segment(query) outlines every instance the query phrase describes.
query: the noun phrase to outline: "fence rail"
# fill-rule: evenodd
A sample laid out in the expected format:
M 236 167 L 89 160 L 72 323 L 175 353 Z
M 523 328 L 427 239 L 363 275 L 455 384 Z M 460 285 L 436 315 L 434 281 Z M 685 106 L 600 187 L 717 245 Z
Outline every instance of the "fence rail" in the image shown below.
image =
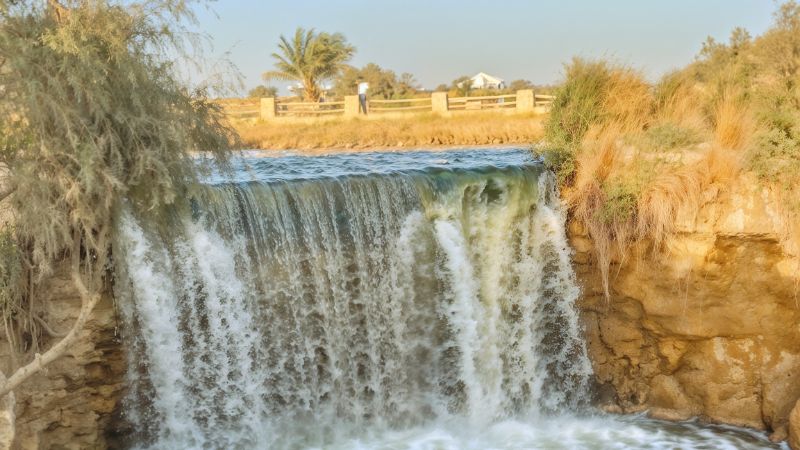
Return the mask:
M 430 112 L 441 113 L 489 110 L 498 110 L 525 113 L 542 113 L 547 111 L 555 99 L 552 95 L 537 94 L 532 90 L 520 90 L 515 93 L 492 96 L 458 97 L 448 97 L 446 93 L 434 93 L 429 97 L 402 99 L 371 99 L 367 101 L 367 113 L 383 114 L 390 113 L 409 113 Z M 335 115 L 353 117 L 365 113 L 361 107 L 358 96 L 347 96 L 341 101 L 319 102 L 294 102 L 271 98 L 220 101 L 220 105 L 227 116 L 236 119 L 260 118 L 265 120 L 280 117 L 313 117 Z
M 425 98 L 421 98 L 399 99 L 374 99 L 368 100 L 372 104 L 383 104 L 406 103 L 429 102 L 431 102 L 430 96 Z
M 405 111 L 431 111 L 431 105 L 412 106 L 398 107 L 373 107 L 370 102 L 370 106 L 368 106 L 368 112 L 382 112 Z
M 454 102 L 486 100 L 495 100 L 495 101 L 508 98 L 516 98 L 518 94 L 505 94 L 507 95 L 487 96 L 479 96 L 469 97 L 471 96 L 449 98 L 449 102 Z
M 552 104 L 556 97 L 556 96 L 552 95 L 536 94 L 534 97 L 536 105 L 537 104 L 539 104 L 549 106 Z

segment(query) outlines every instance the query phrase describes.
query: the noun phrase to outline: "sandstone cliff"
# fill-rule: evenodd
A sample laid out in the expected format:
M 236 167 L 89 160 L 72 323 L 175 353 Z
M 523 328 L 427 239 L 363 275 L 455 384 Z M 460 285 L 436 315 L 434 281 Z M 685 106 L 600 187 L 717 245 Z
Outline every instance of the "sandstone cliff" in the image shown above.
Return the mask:
M 601 392 L 613 393 L 602 400 L 606 409 L 622 412 L 648 411 L 654 418 L 681 419 L 698 416 L 707 420 L 768 430 L 775 439 L 786 439 L 790 413 L 800 395 L 800 302 L 798 280 L 799 259 L 791 254 L 792 242 L 781 241 L 775 230 L 782 228 L 773 198 L 754 183 L 743 183 L 730 193 L 709 192 L 701 209 L 680 214 L 676 235 L 661 253 L 654 253 L 647 242 L 639 243 L 610 269 L 611 299 L 605 298 L 597 268 L 592 264 L 592 242 L 579 223 L 570 223 L 570 237 L 576 252 L 575 265 L 584 293 L 580 306 L 585 323 L 588 346 Z
M 790 415 L 789 424 L 789 443 L 790 447 L 796 450 L 800 448 L 800 399 L 793 409 Z

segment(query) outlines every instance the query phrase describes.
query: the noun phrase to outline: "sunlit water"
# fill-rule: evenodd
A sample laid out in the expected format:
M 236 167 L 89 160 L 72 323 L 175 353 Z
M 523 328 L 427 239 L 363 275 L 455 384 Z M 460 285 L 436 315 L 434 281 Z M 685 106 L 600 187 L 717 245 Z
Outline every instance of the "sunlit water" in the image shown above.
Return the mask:
M 731 428 L 604 415 L 591 408 L 591 369 L 574 303 L 579 294 L 570 263 L 563 216 L 551 177 L 524 149 L 339 155 L 319 157 L 245 155 L 234 162 L 234 173 L 213 175 L 192 201 L 192 208 L 157 224 L 122 210 L 114 248 L 119 272 L 115 287 L 124 322 L 130 369 L 125 415 L 133 430 L 128 445 L 139 448 L 524 449 L 533 448 L 763 448 L 771 445 L 762 434 Z

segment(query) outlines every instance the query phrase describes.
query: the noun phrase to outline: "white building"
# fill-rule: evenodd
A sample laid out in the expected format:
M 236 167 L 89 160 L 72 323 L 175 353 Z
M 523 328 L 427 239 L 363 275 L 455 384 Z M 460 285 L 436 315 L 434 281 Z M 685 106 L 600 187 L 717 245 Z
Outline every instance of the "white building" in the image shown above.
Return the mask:
M 480 72 L 471 78 L 472 84 L 472 89 L 503 89 L 505 86 L 505 81 L 500 78 L 492 76 L 483 72 Z

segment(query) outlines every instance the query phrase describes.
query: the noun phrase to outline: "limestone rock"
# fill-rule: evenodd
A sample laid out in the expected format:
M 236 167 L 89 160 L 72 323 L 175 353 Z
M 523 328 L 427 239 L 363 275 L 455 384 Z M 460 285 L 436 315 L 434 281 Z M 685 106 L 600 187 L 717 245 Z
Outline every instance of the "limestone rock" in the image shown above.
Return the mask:
M 12 392 L 0 399 L 0 450 L 10 450 L 14 444 L 16 420 L 14 407 L 16 402 L 14 393 Z
M 679 231 L 657 255 L 648 241 L 635 245 L 622 261 L 616 261 L 611 269 L 610 300 L 604 297 L 598 269 L 592 265 L 592 244 L 582 223 L 569 224 L 568 231 L 579 256 L 573 262 L 584 293 L 578 305 L 582 314 L 589 352 L 598 382 L 613 386 L 618 411 L 628 412 L 646 409 L 654 417 L 677 420 L 698 416 L 706 420 L 773 431 L 773 438 L 784 437 L 788 425 L 796 450 L 800 450 L 800 412 L 795 404 L 800 395 L 800 313 L 796 300 L 800 259 L 790 250 L 796 246 L 778 238 L 780 214 L 770 209 L 773 203 L 758 190 L 744 185 L 729 193 L 709 192 L 704 206 L 691 214 L 682 211 L 678 218 Z M 794 406 L 794 424 L 790 423 L 790 412 Z M 605 404 L 603 409 L 616 410 L 613 406 Z
M 107 297 L 98 304 L 80 339 L 68 353 L 28 380 L 15 390 L 16 398 L 16 432 L 14 449 L 77 449 L 106 448 L 111 445 L 107 436 L 111 430 L 112 417 L 118 412 L 126 369 L 124 355 L 121 344 L 115 334 L 116 320 L 112 300 Z M 81 303 L 66 274 L 56 279 L 48 288 L 51 298 L 46 318 L 51 327 L 57 331 L 68 330 L 78 313 Z M 2 369 L 8 373 L 8 346 L 0 347 L 0 361 L 4 362 Z M 2 449 L 4 423 L 7 418 L 0 412 L 0 449 Z M 43 349 L 52 344 L 45 341 Z
M 789 443 L 790 447 L 794 450 L 800 450 L 800 399 L 795 405 L 791 412 L 789 419 L 788 431 Z

